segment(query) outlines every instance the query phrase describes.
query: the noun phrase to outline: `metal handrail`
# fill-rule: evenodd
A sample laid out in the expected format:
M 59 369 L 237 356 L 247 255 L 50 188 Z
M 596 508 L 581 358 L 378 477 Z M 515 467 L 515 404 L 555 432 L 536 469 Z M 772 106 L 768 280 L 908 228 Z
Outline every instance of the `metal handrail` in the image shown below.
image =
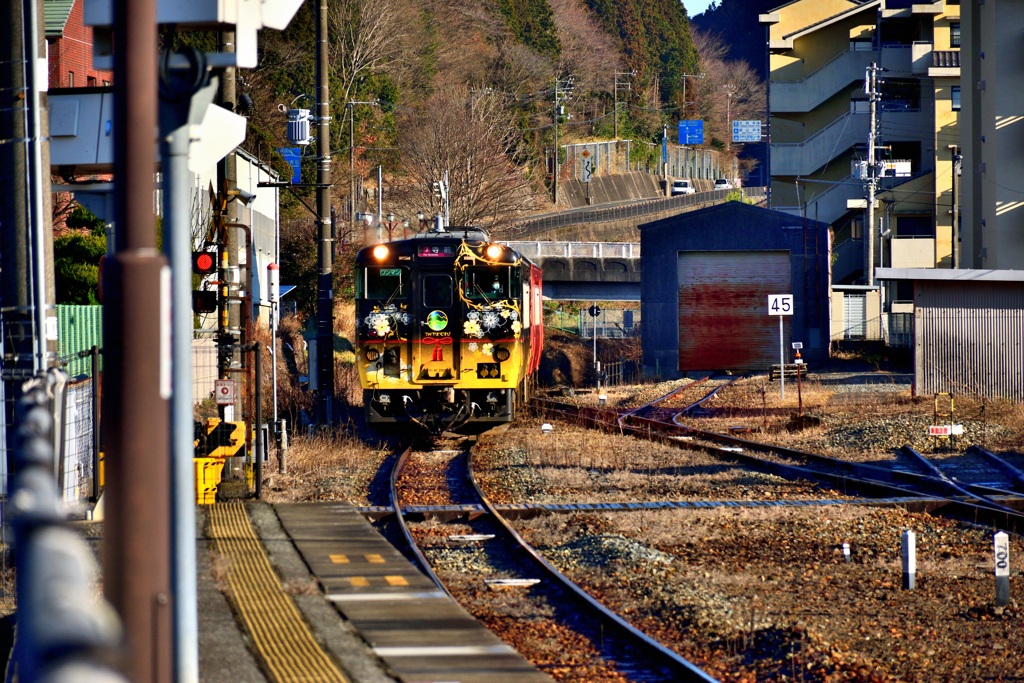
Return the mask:
M 867 112 L 855 112 L 847 111 L 803 141 L 796 143 L 771 143 L 773 147 L 800 147 L 807 144 L 849 117 L 856 116 L 867 115 Z

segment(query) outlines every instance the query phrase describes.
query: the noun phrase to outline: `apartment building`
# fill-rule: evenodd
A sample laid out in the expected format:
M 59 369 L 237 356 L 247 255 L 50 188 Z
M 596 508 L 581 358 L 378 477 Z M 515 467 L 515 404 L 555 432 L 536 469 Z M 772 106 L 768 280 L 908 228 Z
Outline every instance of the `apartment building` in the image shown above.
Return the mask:
M 954 167 L 959 153 L 960 68 L 960 2 L 896 0 L 795 0 L 758 17 L 767 28 L 768 40 L 772 208 L 830 223 L 834 234 L 832 280 L 834 286 L 833 329 L 847 336 L 870 337 L 885 333 L 886 313 L 912 310 L 908 304 L 913 294 L 902 284 L 867 286 L 868 267 L 953 268 L 955 189 L 960 182 Z M 865 81 L 867 67 L 877 64 L 875 156 L 880 177 L 876 196 L 870 265 L 865 247 L 867 206 L 865 184 L 870 126 L 870 104 Z
M 49 88 L 89 87 L 108 86 L 112 81 L 112 72 L 95 69 L 93 63 L 93 28 L 84 24 L 84 0 L 44 0 L 45 33 L 47 43 L 49 82 Z

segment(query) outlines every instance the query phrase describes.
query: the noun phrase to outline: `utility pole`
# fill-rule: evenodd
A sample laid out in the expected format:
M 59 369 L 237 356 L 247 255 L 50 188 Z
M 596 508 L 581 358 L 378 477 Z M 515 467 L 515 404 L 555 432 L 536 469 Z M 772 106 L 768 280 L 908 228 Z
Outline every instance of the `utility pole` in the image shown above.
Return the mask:
M 877 177 L 875 163 L 876 131 L 876 109 L 879 96 L 876 89 L 876 74 L 879 69 L 874 61 L 867 68 L 865 87 L 866 92 L 869 96 L 869 123 L 867 185 L 867 223 L 863 230 L 863 237 L 865 253 L 865 281 L 868 286 L 874 286 L 873 262 L 874 242 L 874 208 Z
M 962 156 L 957 145 L 950 145 L 948 147 L 952 150 L 953 172 L 952 187 L 953 193 L 952 232 L 952 245 L 953 269 L 960 269 L 960 240 L 959 207 L 960 176 L 962 161 Z
M 22 384 L 33 376 L 35 362 L 32 299 L 30 285 L 29 211 L 30 179 L 27 144 L 30 111 L 25 93 L 28 87 L 29 72 L 25 55 L 25 2 L 4 2 L 0 25 L 7 27 L 5 38 L 0 44 L 0 137 L 12 142 L 0 144 L 0 166 L 10 179 L 0 197 L 0 237 L 4 246 L 0 253 L 0 316 L 3 325 L 2 374 L 4 385 L 4 413 L 6 456 L 6 472 L 9 477 L 14 471 L 13 455 L 16 441 L 15 404 L 20 397 Z
M 103 549 L 103 590 L 124 621 L 124 658 L 120 667 L 134 683 L 169 683 L 173 679 L 170 517 L 169 398 L 171 394 L 170 274 L 165 257 L 156 251 L 153 208 L 155 157 L 154 133 L 157 128 L 157 0 L 115 0 L 113 4 L 114 40 L 114 119 L 123 123 L 114 127 L 115 226 L 116 252 L 105 264 L 103 434 L 106 468 L 106 512 Z
M 727 98 L 727 129 L 726 133 L 727 139 L 727 149 L 731 150 L 732 131 L 731 124 L 731 99 L 736 90 L 735 86 L 731 84 L 722 85 L 722 89 L 726 92 Z
M 561 102 L 565 97 L 567 93 L 572 91 L 574 78 L 569 76 L 564 83 L 555 78 L 555 82 L 553 116 L 554 138 L 553 191 L 553 202 L 557 208 L 558 196 L 559 161 L 560 159 L 559 150 L 558 133 L 559 119 L 564 108 Z
M 619 124 L 619 117 L 618 94 L 620 88 L 624 88 L 627 92 L 631 92 L 631 81 L 624 79 L 620 81 L 619 76 L 625 76 L 632 77 L 636 75 L 636 70 L 628 72 L 614 72 L 613 76 L 614 82 L 614 100 L 615 104 L 614 115 L 614 136 L 617 142 L 619 138 L 618 126 Z
M 317 304 L 317 382 L 320 423 L 333 424 L 334 376 L 333 332 L 333 249 L 331 207 L 331 177 L 328 52 L 328 9 L 327 0 L 319 0 L 316 32 L 317 110 L 318 137 L 317 210 L 320 225 L 318 295 Z

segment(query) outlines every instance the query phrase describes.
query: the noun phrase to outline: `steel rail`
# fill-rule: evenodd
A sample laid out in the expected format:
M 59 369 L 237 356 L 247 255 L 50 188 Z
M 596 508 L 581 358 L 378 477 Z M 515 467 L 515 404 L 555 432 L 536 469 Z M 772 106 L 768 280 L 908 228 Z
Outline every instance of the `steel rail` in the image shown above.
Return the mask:
M 969 498 L 975 498 L 985 502 L 983 504 L 996 509 L 1016 513 L 1016 511 L 1000 504 L 986 496 L 973 494 L 962 485 L 952 479 L 947 475 L 938 467 L 914 449 L 907 444 L 900 449 L 901 453 L 913 459 L 929 471 L 935 477 L 942 481 L 948 488 L 951 491 Z
M 399 500 L 397 485 L 402 469 L 406 463 L 412 451 L 412 446 L 406 448 L 395 462 L 390 475 L 390 493 L 391 505 L 401 530 L 420 567 L 436 586 L 450 598 L 454 600 L 454 598 L 432 569 L 424 554 L 412 535 L 404 517 L 403 509 Z
M 471 483 L 484 506 L 493 517 L 533 560 L 549 575 L 596 613 L 603 622 L 623 632 L 653 654 L 658 659 L 678 671 L 679 677 L 672 680 L 685 681 L 717 682 L 717 680 L 677 653 L 649 636 L 638 629 L 591 596 L 552 565 L 517 532 L 508 521 L 497 510 L 483 492 L 475 476 L 473 465 L 474 447 L 469 450 L 468 472 Z
M 737 376 L 723 384 L 717 387 L 708 394 L 702 398 L 685 408 L 672 419 L 674 420 L 680 416 L 688 413 L 701 406 L 705 402 L 716 396 L 719 391 L 729 386 L 730 386 L 741 378 L 741 376 Z
M 1012 480 L 1012 488 L 1019 492 L 1024 490 L 1024 472 L 1023 472 L 995 454 L 980 446 L 976 445 L 972 445 L 967 451 L 969 453 L 974 452 L 989 460 L 1008 477 Z
M 865 464 L 843 461 L 816 454 L 774 445 L 755 442 L 697 429 L 680 424 L 676 421 L 669 423 L 638 417 L 630 417 L 631 425 L 618 425 L 618 414 L 602 409 L 584 408 L 540 398 L 533 400 L 547 409 L 570 414 L 599 428 L 612 429 L 685 448 L 711 451 L 788 479 L 803 478 L 829 485 L 845 492 L 852 486 L 863 493 L 878 492 L 888 497 L 896 495 L 928 496 L 943 502 L 942 507 L 955 511 L 962 516 L 1012 530 L 1024 530 L 1024 514 L 1017 510 L 1001 506 L 996 508 L 984 503 L 975 503 L 949 496 L 946 484 L 936 477 L 896 471 Z M 696 437 L 711 441 L 719 441 L 750 450 L 768 452 L 827 465 L 839 470 L 840 474 L 780 463 L 708 444 L 698 444 L 678 440 L 680 436 Z M 867 475 L 878 475 L 880 479 L 868 478 Z M 979 499 L 975 493 L 968 498 Z
M 709 376 L 696 380 L 672 390 L 666 394 L 646 404 L 632 410 L 619 414 L 618 423 L 621 428 L 626 418 L 636 415 L 643 411 L 654 408 L 658 404 L 669 399 L 678 394 L 690 388 L 698 385 L 708 380 Z

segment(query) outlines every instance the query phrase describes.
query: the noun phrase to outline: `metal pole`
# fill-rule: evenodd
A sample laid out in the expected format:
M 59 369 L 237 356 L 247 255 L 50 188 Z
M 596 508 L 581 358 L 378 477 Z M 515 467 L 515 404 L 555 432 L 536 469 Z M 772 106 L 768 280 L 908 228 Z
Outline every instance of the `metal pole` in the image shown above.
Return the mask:
M 383 218 L 382 207 L 382 166 L 378 164 L 377 173 L 377 218 L 378 224 L 379 226 Z
M 262 360 L 261 346 L 258 342 L 254 342 L 255 400 L 255 447 L 254 468 L 254 480 L 255 496 L 258 501 L 262 498 L 262 485 L 264 446 L 262 400 Z
M 874 210 L 876 177 L 875 170 L 876 107 L 877 95 L 875 90 L 876 80 L 876 65 L 873 61 L 868 68 L 870 121 L 869 122 L 867 198 L 867 221 L 863 231 L 865 254 L 865 281 L 868 286 L 874 286 L 873 262 L 874 242 Z
M 93 502 L 98 501 L 100 494 L 100 451 L 101 447 L 100 432 L 100 401 L 101 393 L 99 369 L 99 362 L 100 348 L 95 345 L 90 350 L 91 362 L 92 384 L 93 451 L 92 456 L 93 490 L 92 496 Z
M 319 0 L 316 33 L 317 49 L 316 58 L 317 80 L 318 140 L 317 209 L 320 225 L 318 294 L 317 309 L 318 324 L 317 335 L 317 362 L 320 421 L 329 424 L 333 422 L 334 376 L 333 329 L 333 271 L 332 262 L 333 244 L 331 228 L 331 172 L 329 116 L 328 29 L 328 0 Z
M 154 132 L 157 128 L 157 23 L 155 0 L 114 0 L 114 120 L 125 123 L 114 127 L 116 236 L 118 249 L 105 266 L 104 344 L 107 387 L 103 393 L 104 437 L 107 483 L 104 541 L 104 591 L 123 618 L 125 639 L 121 668 L 134 683 L 169 683 L 173 678 L 170 550 L 170 480 L 168 399 L 171 393 L 170 302 L 170 274 L 165 258 L 155 250 L 153 205 L 155 158 Z
M 555 90 L 553 114 L 554 146 L 553 181 L 553 202 L 557 210 L 558 192 L 559 158 L 558 125 L 559 95 L 559 84 L 556 77 L 555 84 Z
M 784 345 L 783 322 L 784 316 L 780 315 L 779 320 L 780 357 L 780 376 L 781 400 L 785 402 L 785 372 Z
M 200 119 L 211 101 L 216 83 L 208 85 L 204 76 L 205 64 L 199 63 L 183 77 L 172 70 L 162 82 L 160 113 L 160 144 L 163 187 L 163 247 L 171 265 L 171 318 L 172 378 L 170 451 L 171 455 L 171 534 L 173 551 L 172 579 L 174 590 L 174 666 L 176 683 L 199 683 L 198 623 L 195 526 L 194 419 L 192 397 L 192 344 L 194 321 L 191 303 L 192 276 L 191 267 L 191 176 L 188 166 L 191 123 Z

